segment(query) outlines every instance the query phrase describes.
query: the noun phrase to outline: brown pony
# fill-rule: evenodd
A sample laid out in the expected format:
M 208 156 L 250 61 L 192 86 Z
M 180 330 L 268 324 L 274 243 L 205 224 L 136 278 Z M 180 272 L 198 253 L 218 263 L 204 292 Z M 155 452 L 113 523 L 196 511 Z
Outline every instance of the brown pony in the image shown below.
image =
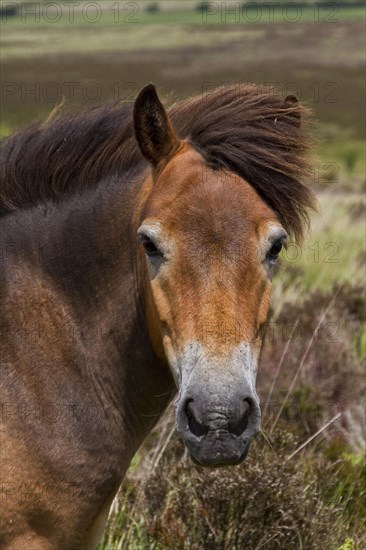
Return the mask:
M 240 463 L 247 454 L 250 440 L 259 428 L 260 412 L 255 382 L 264 325 L 267 317 L 274 265 L 288 234 L 301 238 L 307 208 L 313 205 L 312 193 L 300 182 L 309 175 L 305 157 L 309 142 L 301 121 L 302 109 L 294 97 L 278 98 L 254 86 L 231 86 L 173 105 L 166 113 L 152 84 L 143 89 L 133 106 L 107 106 L 76 116 L 68 115 L 46 125 L 34 125 L 8 139 L 1 149 L 0 209 L 1 245 L 1 470 L 2 482 L 0 547 L 7 550 L 94 549 L 102 533 L 110 506 L 132 457 L 176 392 L 177 427 L 195 463 L 211 466 Z

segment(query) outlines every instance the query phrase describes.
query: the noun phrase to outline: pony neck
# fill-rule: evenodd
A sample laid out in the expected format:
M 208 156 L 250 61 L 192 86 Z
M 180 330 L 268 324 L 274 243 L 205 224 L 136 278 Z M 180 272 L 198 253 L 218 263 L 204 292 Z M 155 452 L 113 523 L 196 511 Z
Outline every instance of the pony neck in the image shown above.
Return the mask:
M 146 320 L 143 263 L 136 258 L 137 241 L 135 229 L 131 220 L 136 197 L 135 188 L 127 188 L 120 184 L 111 182 L 96 190 L 55 205 L 44 205 L 9 217 L 9 235 L 15 235 L 17 247 L 27 264 L 32 261 L 33 280 L 46 281 L 52 288 L 52 308 L 63 306 L 72 316 L 76 333 L 68 336 L 82 343 L 83 353 L 78 357 L 85 381 L 85 401 L 95 400 L 100 403 L 102 414 L 106 410 L 112 411 L 115 425 L 122 425 L 114 434 L 116 452 L 128 458 L 127 463 L 164 411 L 174 392 L 174 384 L 169 369 L 156 355 L 151 345 Z M 60 325 L 59 332 L 68 331 L 69 327 Z M 63 369 L 71 369 L 70 365 L 59 365 Z M 20 228 L 14 232 L 13 224 Z

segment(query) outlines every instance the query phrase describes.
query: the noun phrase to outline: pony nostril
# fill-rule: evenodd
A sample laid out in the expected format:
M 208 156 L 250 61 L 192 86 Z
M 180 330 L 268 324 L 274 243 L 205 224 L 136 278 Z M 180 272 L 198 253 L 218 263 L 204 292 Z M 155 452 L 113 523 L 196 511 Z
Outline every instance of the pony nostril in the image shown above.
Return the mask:
M 208 404 L 203 410 L 199 400 L 187 399 L 181 410 L 181 422 L 182 430 L 186 435 L 190 434 L 200 440 L 211 434 L 221 435 L 231 436 L 233 438 L 244 438 L 248 439 L 257 432 L 260 416 L 259 406 L 253 398 L 249 397 L 244 399 L 233 400 L 236 404 L 235 409 L 230 407 L 221 406 L 211 407 L 207 410 Z
M 245 399 L 240 405 L 239 410 L 237 410 L 237 414 L 235 414 L 233 420 L 229 424 L 229 429 L 230 433 L 238 437 L 240 436 L 247 430 L 250 416 L 252 409 L 252 404 L 250 399 Z
M 194 410 L 193 400 L 189 400 L 186 406 L 186 414 L 188 422 L 188 427 L 191 433 L 197 437 L 202 437 L 208 434 L 208 426 L 205 426 L 198 420 Z

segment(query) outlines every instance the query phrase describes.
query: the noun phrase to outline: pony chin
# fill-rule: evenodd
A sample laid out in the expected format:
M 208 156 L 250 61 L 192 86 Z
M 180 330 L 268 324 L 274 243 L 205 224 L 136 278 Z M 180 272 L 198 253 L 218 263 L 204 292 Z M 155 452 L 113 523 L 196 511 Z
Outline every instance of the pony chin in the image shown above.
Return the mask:
M 233 455 L 229 455 L 227 451 L 223 452 L 214 448 L 214 446 L 208 446 L 207 449 L 200 449 L 195 455 L 193 449 L 192 452 L 186 444 L 186 448 L 188 449 L 189 455 L 194 464 L 198 466 L 212 468 L 231 466 L 239 465 L 245 460 L 248 454 L 250 446 L 250 441 L 246 442 L 242 451 L 234 453 Z

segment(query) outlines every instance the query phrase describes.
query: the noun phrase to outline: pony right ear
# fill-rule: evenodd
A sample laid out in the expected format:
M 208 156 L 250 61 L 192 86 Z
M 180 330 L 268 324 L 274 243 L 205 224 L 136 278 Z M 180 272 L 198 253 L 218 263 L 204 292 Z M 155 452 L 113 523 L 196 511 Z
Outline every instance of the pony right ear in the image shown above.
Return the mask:
M 175 152 L 179 146 L 180 142 L 171 125 L 167 114 L 158 96 L 155 88 L 152 83 L 143 88 L 135 101 L 133 112 L 135 133 L 136 138 L 143 156 L 155 167 L 163 161 L 167 162 Z

